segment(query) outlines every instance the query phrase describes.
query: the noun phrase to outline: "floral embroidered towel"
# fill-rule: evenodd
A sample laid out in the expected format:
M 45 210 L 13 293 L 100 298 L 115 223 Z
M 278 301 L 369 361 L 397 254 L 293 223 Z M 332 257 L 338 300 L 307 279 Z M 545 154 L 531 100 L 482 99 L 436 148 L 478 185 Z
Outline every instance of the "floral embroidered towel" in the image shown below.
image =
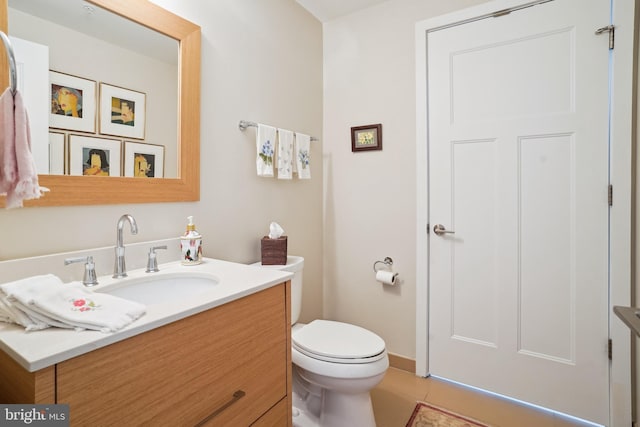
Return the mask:
M 52 326 L 63 328 L 85 329 L 98 330 L 104 332 L 112 332 L 127 326 L 146 312 L 146 307 L 141 304 L 107 294 L 89 291 L 79 281 L 65 284 L 56 276 L 49 274 L 30 277 L 0 285 L 0 320 L 18 324 L 24 326 L 28 331 L 42 329 Z
M 278 140 L 277 161 L 278 167 L 277 169 L 278 173 L 277 175 L 278 179 L 292 179 L 293 165 L 293 146 L 294 136 L 292 131 L 282 129 L 278 129 Z
M 299 133 L 296 133 L 295 137 L 295 141 L 296 163 L 296 168 L 298 175 L 299 179 L 311 179 L 310 168 L 310 137 L 311 136 Z
M 32 303 L 28 306 L 32 310 L 79 329 L 87 329 L 98 330 L 102 332 L 114 332 L 128 325 L 146 313 L 146 307 L 139 303 L 103 293 L 89 291 L 79 282 L 74 282 L 65 284 L 57 290 L 39 294 L 33 297 Z
M 274 166 L 273 161 L 275 149 L 276 128 L 258 123 L 258 129 L 256 133 L 256 143 L 257 155 L 256 159 L 257 173 L 258 176 L 267 177 L 274 177 Z

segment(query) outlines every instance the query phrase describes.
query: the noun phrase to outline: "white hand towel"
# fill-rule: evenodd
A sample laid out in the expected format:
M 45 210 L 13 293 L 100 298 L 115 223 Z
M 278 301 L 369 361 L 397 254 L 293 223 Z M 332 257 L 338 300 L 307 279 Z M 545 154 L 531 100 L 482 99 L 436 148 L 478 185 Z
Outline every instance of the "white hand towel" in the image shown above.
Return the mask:
M 294 135 L 292 131 L 282 129 L 278 129 L 278 148 L 277 152 L 278 154 L 277 158 L 278 168 L 278 179 L 292 179 L 293 167 L 293 157 Z
M 257 174 L 258 176 L 267 177 L 274 177 L 274 170 L 273 159 L 275 150 L 276 128 L 258 123 L 258 129 L 256 133 L 256 144 L 257 154 L 256 158 Z
M 24 326 L 27 331 L 44 329 L 50 326 L 60 326 L 54 321 L 43 317 L 27 308 L 35 295 L 53 290 L 57 290 L 64 283 L 57 276 L 50 274 L 27 277 L 26 278 L 0 285 L 0 309 L 6 316 L 8 313 L 11 322 Z
M 146 311 L 146 307 L 139 303 L 103 293 L 89 291 L 79 282 L 65 284 L 57 290 L 39 294 L 34 296 L 30 308 L 56 320 L 78 328 L 83 328 L 108 332 L 114 332 L 128 325 L 143 315 Z
M 296 133 L 295 137 L 296 167 L 299 179 L 311 179 L 310 168 L 310 137 L 311 136 L 299 133 Z
M 13 301 L 12 303 L 15 308 L 20 311 L 24 315 L 28 316 L 35 324 L 40 325 L 47 325 L 44 327 L 75 328 L 72 326 L 59 321 L 37 311 L 32 309 L 33 306 L 26 306 L 18 301 Z M 32 326 L 27 326 L 26 329 L 27 331 L 32 330 L 43 329 Z
M 33 276 L 10 282 L 5 283 L 0 285 L 0 290 L 9 297 L 19 301 L 26 305 L 31 303 L 34 296 L 52 290 L 57 290 L 59 286 L 63 285 L 62 280 L 53 274 L 41 275 Z
M 0 294 L 0 308 L 3 313 L 1 319 L 9 323 L 14 323 L 23 326 L 27 331 L 34 330 L 42 330 L 50 326 L 46 323 L 33 318 L 16 306 L 17 301 L 10 301 L 9 298 L 2 294 Z
M 6 307 L 4 302 L 3 301 L 4 297 L 0 294 L 0 322 L 11 323 L 16 323 L 13 319 L 13 317 L 11 311 Z

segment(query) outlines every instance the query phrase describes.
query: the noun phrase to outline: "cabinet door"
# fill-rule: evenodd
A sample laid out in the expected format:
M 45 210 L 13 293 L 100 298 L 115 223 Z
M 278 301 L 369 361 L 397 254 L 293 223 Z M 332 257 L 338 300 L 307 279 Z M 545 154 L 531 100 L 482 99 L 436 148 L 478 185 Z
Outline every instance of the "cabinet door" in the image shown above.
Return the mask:
M 251 425 L 251 427 L 284 427 L 290 425 L 291 421 L 291 417 L 288 405 L 288 399 L 282 399 L 278 404 L 271 409 Z
M 57 402 L 70 404 L 71 425 L 150 425 L 193 426 L 207 419 L 207 425 L 248 425 L 287 395 L 287 352 L 289 324 L 286 314 L 285 284 L 255 294 L 61 363 L 57 367 Z M 241 398 L 233 398 L 236 391 L 245 393 Z
M 48 367 L 35 372 L 29 372 L 22 367 L 5 352 L 0 351 L 0 401 L 4 404 L 48 404 L 55 403 L 55 370 L 53 366 Z

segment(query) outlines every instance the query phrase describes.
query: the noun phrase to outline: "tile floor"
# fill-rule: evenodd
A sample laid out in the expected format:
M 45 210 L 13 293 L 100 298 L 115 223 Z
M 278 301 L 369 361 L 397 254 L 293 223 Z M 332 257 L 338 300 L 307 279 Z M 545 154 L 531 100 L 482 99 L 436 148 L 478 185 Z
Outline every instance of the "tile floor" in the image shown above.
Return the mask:
M 583 423 L 552 413 L 539 410 L 504 399 L 486 394 L 438 379 L 432 378 L 420 378 L 409 372 L 390 367 L 382 382 L 371 392 L 377 427 L 404 427 L 409 419 L 418 400 L 427 402 L 469 417 L 496 427 L 584 427 L 593 425 Z

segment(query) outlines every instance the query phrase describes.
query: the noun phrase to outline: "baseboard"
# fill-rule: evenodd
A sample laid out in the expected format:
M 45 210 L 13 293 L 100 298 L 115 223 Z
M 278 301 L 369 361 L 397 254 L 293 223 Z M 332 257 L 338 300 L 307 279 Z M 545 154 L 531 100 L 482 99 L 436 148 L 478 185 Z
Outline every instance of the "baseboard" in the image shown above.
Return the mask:
M 402 356 L 390 353 L 388 353 L 390 366 L 394 368 L 400 369 L 408 372 L 415 373 L 416 371 L 416 363 L 414 359 L 409 358 Z

